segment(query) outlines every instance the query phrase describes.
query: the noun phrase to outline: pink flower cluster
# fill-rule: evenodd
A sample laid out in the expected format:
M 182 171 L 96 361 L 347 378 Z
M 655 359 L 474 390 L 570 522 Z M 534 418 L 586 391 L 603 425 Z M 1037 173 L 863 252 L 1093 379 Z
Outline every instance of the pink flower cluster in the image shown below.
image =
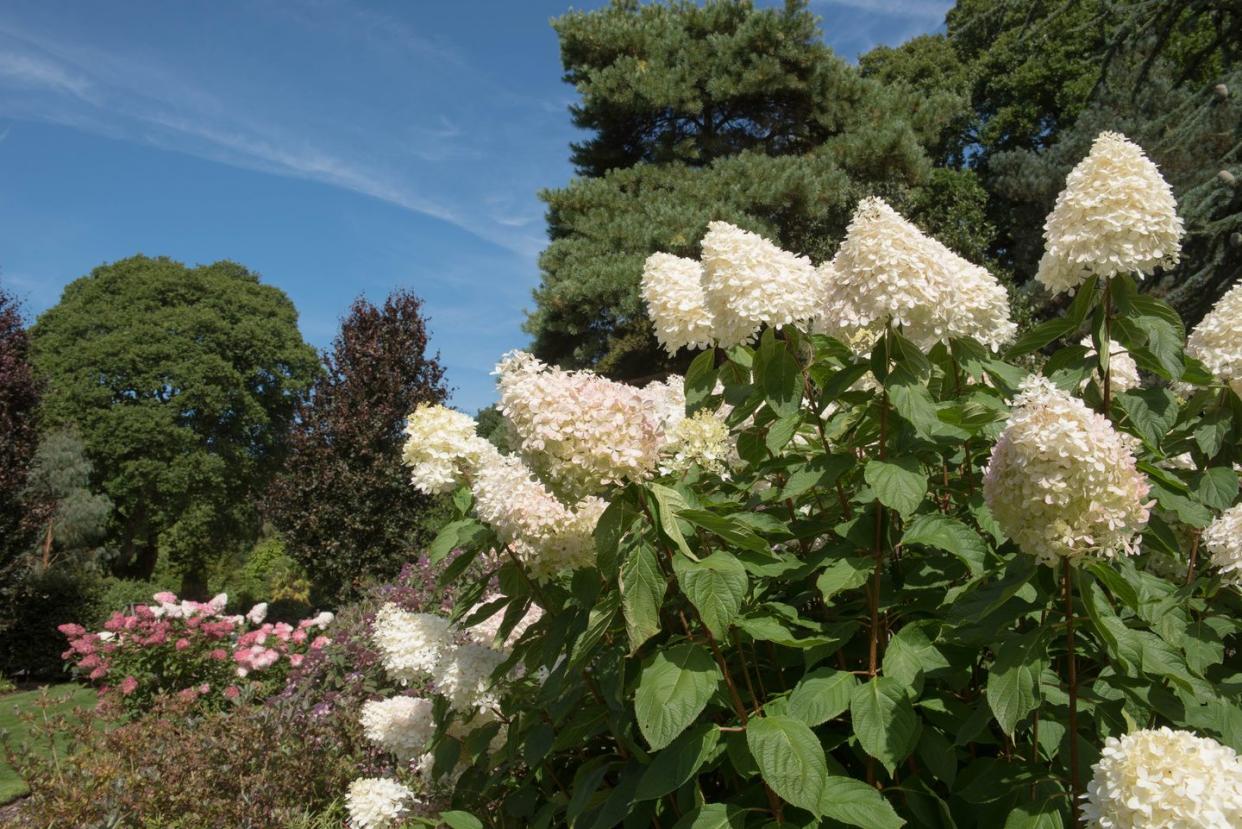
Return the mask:
M 204 697 L 234 699 L 242 695 L 239 685 L 255 686 L 254 693 L 262 697 L 280 689 L 289 668 L 298 667 L 309 651 L 322 649 L 330 640 L 320 631 L 333 621 L 333 614 L 325 612 L 294 624 L 265 622 L 267 607 L 260 603 L 245 615 L 224 615 L 228 597 L 222 593 L 206 603 L 179 599 L 169 591 L 155 594 L 153 604 L 138 604 L 128 613 L 115 611 L 98 633 L 69 622 L 57 628 L 69 639 L 69 647 L 62 655 L 77 675 L 99 686 L 102 694 L 115 688 L 127 706 L 139 708 L 158 693 L 175 693 L 194 700 Z

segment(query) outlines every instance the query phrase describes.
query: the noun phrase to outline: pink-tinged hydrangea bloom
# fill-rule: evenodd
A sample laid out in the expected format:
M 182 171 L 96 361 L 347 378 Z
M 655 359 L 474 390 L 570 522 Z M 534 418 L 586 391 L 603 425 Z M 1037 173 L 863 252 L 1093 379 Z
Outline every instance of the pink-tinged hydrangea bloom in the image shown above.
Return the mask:
M 558 494 L 571 501 L 597 492 L 607 484 L 643 479 L 654 471 L 664 439 L 664 427 L 670 416 L 668 383 L 649 391 L 609 380 L 589 372 L 570 372 L 550 367 L 522 351 L 507 353 L 497 367 L 500 407 L 516 437 L 520 453 L 532 470 Z M 684 396 L 680 403 L 684 414 Z
M 165 591 L 154 594 L 153 599 L 158 604 L 174 604 L 178 602 L 177 596 L 173 593 L 169 591 Z
M 226 699 L 237 699 L 240 695 L 240 689 L 235 685 L 229 685 L 224 689 L 223 694 Z
M 1140 730 L 1120 738 L 1109 737 L 1103 748 L 1084 797 L 1083 817 L 1096 829 L 1234 829 L 1242 826 L 1242 762 L 1234 750 L 1206 737 L 1162 727 L 1158 729 Z
M 642 296 L 658 340 L 670 355 L 675 355 L 681 348 L 706 348 L 715 344 L 715 322 L 711 311 L 707 308 L 703 282 L 703 266 L 696 261 L 664 253 L 656 253 L 647 258 L 644 268 L 641 286 Z
M 120 683 L 119 688 L 122 694 L 127 695 L 131 694 L 137 690 L 139 684 L 136 678 L 132 676 L 126 676 Z
M 534 478 L 518 458 L 493 451 L 481 465 L 474 484 L 475 508 L 479 518 L 493 528 L 500 540 L 511 546 L 515 554 L 527 567 L 536 580 L 543 581 L 562 571 L 590 565 L 594 559 L 593 530 L 606 505 L 600 498 L 585 498 L 572 508 L 566 506 Z
M 1005 289 L 985 268 L 972 264 L 922 232 L 881 199 L 873 197 L 861 200 L 849 225 L 846 236 L 831 263 L 817 272 L 820 283 L 816 328 L 844 340 L 873 339 L 889 324 L 901 325 L 902 333 L 924 350 L 953 338 L 970 337 L 996 351 L 1016 334 Z
M 760 236 L 725 222 L 715 221 L 710 223 L 702 242 L 703 284 L 707 308 L 712 316 L 716 342 L 725 348 L 750 340 L 764 325 L 776 327 L 807 322 L 816 315 L 819 293 L 817 275 L 811 262 L 804 257 L 787 252 Z
M 1231 288 L 1193 330 L 1187 341 L 1186 353 L 1202 362 L 1214 374 L 1230 386 L 1237 395 L 1242 396 L 1242 281 Z
M 1125 438 L 1103 417 L 1041 377 L 1034 376 L 1025 381 L 1006 428 L 995 445 L 984 478 L 984 495 L 991 513 L 1008 536 L 1024 550 L 1049 566 L 1062 558 L 1075 562 L 1085 557 L 1109 558 L 1138 553 L 1139 534 L 1149 518 L 1148 481 L 1136 468 L 1136 460 Z
M 1093 274 L 1106 278 L 1121 273 L 1152 274 L 1156 268 L 1172 266 L 1179 261 L 1183 223 L 1177 215 L 1172 189 L 1142 149 L 1117 132 L 1103 132 L 1096 138 L 1087 157 L 1072 170 L 1044 229 L 1046 248 L 1035 277 L 1054 294 L 1073 290 Z
M 1242 504 L 1238 504 L 1227 510 L 1214 520 L 1203 533 L 1202 539 L 1206 548 L 1211 554 L 1211 564 L 1220 574 L 1223 581 L 1236 587 L 1242 588 Z

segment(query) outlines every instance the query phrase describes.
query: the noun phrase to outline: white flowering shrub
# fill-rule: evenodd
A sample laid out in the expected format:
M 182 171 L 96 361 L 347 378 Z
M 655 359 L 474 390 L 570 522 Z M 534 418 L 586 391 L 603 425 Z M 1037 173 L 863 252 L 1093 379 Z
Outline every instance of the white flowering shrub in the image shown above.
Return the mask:
M 960 259 L 877 199 L 864 199 L 834 259 L 818 266 L 745 230 L 714 222 L 703 238 L 701 263 L 657 254 L 645 266 L 643 290 L 659 340 L 670 350 L 701 348 L 685 375 L 639 389 L 510 354 L 497 372 L 514 454 L 500 453 L 443 410 L 414 413 L 407 452 L 414 486 L 437 492 L 453 482 L 457 514 L 431 546 L 434 559 L 458 550 L 446 580 L 480 563 L 486 576 L 462 589 L 450 623 L 381 612 L 375 634 L 391 670 L 426 700 L 374 703 L 363 724 L 379 745 L 407 760 L 400 786 L 438 785 L 454 811 L 424 817 L 415 804 L 392 821 L 463 826 L 864 827 L 1238 827 L 1242 720 L 1239 464 L 1242 459 L 1242 408 L 1234 374 L 1242 359 L 1234 289 L 1187 346 L 1182 320 L 1162 301 L 1138 290 L 1143 275 L 1177 258 L 1181 224 L 1159 171 L 1125 138 L 1105 134 L 1073 175 L 1048 224 L 1047 285 L 1073 294 L 1063 315 L 1018 334 L 1002 286 L 983 268 Z M 352 798 L 366 827 L 405 802 L 397 789 L 364 786 Z

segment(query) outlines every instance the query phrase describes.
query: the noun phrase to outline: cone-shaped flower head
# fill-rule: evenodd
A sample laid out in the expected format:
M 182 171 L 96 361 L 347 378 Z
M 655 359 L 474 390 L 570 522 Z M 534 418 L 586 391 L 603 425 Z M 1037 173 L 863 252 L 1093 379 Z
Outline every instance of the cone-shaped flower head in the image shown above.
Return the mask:
M 403 460 L 411 469 L 412 482 L 417 489 L 428 494 L 439 494 L 451 491 L 461 483 L 475 464 L 486 441 L 477 435 L 475 421 L 467 415 L 439 405 L 420 405 L 408 416 L 405 431 L 407 437 L 403 452 Z
M 1109 370 L 1111 392 L 1116 394 L 1137 388 L 1141 385 L 1141 380 L 1136 362 L 1128 353 L 1123 346 L 1115 341 L 1110 341 Z M 1080 345 L 1088 348 L 1087 359 L 1095 359 L 1096 353 L 1092 339 L 1089 334 L 1080 341 Z M 1096 381 L 1102 385 L 1103 381 L 1097 370 L 1093 375 Z M 1084 380 L 1082 386 L 1087 384 L 1088 380 Z
M 762 325 L 780 326 L 809 321 L 815 314 L 818 287 L 814 267 L 808 259 L 785 251 L 758 235 L 722 221 L 710 222 L 702 243 L 702 257 L 706 303 L 714 322 L 716 339 L 719 345 L 728 347 L 750 340 Z
M 1224 581 L 1242 589 L 1242 503 L 1224 512 L 1211 523 L 1203 533 L 1203 541 L 1206 548 L 1211 554 L 1211 565 L 1219 571 Z
M 1137 469 L 1134 456 L 1124 437 L 1103 417 L 1041 377 L 1033 376 L 1024 383 L 1006 428 L 995 445 L 984 478 L 984 496 L 995 519 L 1020 548 L 1049 565 L 1064 557 L 1074 563 L 1085 557 L 1111 558 L 1120 554 L 1134 555 L 1138 547 L 1137 535 L 1148 522 L 1150 504 L 1147 499 L 1150 484 Z
M 1242 282 L 1233 286 L 1216 304 L 1194 329 L 1187 341 L 1186 352 L 1204 363 L 1209 370 L 1232 387 L 1235 393 L 1242 397 Z
M 1073 290 L 1092 275 L 1107 277 L 1120 273 L 1150 274 L 1157 268 L 1177 264 L 1184 224 L 1178 216 L 1172 190 L 1142 149 L 1117 132 L 1103 132 L 1096 138 L 1087 157 L 1072 170 L 1051 214 L 1045 222 L 1045 251 L 1035 277 L 1054 294 Z
M 452 644 L 448 620 L 433 614 L 406 612 L 393 603 L 386 603 L 377 613 L 372 626 L 372 639 L 380 653 L 382 664 L 392 677 L 404 684 L 418 682 L 433 674 L 443 655 Z
M 1011 318 L 1006 289 L 985 269 L 970 263 L 921 232 L 881 199 L 873 197 L 861 200 L 848 227 L 847 235 L 830 265 L 819 268 L 821 303 L 816 327 L 845 340 L 872 339 L 863 332 L 878 332 L 891 323 L 902 326 L 903 334 L 924 349 L 956 337 L 971 337 L 995 350 L 1012 338 L 1017 328 Z
M 349 824 L 352 829 L 389 829 L 398 825 L 409 812 L 414 800 L 413 792 L 397 781 L 389 778 L 359 778 L 351 783 L 346 796 L 346 805 L 349 816 Z
M 671 356 L 683 348 L 707 348 L 714 344 L 714 319 L 707 307 L 702 281 L 703 269 L 699 262 L 665 253 L 654 253 L 646 261 L 642 277 L 641 292 L 658 340 Z
M 435 732 L 435 724 L 432 713 L 433 705 L 430 699 L 405 696 L 396 696 L 382 700 L 372 700 L 364 703 L 360 718 L 364 733 L 368 739 L 405 761 L 413 759 L 425 751 Z
M 520 453 L 527 463 L 557 494 L 571 501 L 597 492 L 605 485 L 626 480 L 640 480 L 655 470 L 668 418 L 684 416 L 684 395 L 671 408 L 665 399 L 671 390 L 681 395 L 681 385 L 661 384 L 650 391 L 612 381 L 588 372 L 570 372 L 549 367 L 521 351 L 508 354 L 498 366 L 501 410 L 514 430 Z
M 518 457 L 502 455 L 494 449 L 483 457 L 473 484 L 476 514 L 493 529 L 502 542 L 508 544 L 536 580 L 544 581 L 561 571 L 587 566 L 593 562 L 595 549 L 592 533 L 606 504 L 600 498 L 588 497 L 571 507 L 562 503 L 542 484 L 533 478 L 530 471 Z
M 1108 737 L 1088 785 L 1083 811 L 1089 826 L 1102 829 L 1232 829 L 1242 826 L 1242 763 L 1234 750 L 1206 737 L 1162 727 L 1158 729 L 1140 730 L 1120 738 Z

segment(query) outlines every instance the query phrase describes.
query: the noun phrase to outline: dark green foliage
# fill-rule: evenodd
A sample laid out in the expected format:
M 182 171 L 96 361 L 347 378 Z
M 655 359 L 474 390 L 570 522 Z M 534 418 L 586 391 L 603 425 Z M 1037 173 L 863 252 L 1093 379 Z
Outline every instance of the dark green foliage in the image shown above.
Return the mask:
M 8 578 L 7 573 L 25 548 L 30 536 L 30 526 L 23 521 L 25 508 L 22 502 L 22 491 L 25 486 L 26 472 L 37 441 L 35 418 L 39 398 L 37 385 L 29 359 L 29 340 L 17 301 L 0 288 L 0 586 Z
M 545 191 L 551 243 L 539 261 L 544 276 L 526 329 L 534 336 L 533 350 L 541 359 L 566 366 L 591 368 L 631 380 L 684 364 L 659 352 L 640 300 L 638 288 L 644 259 L 657 250 L 695 257 L 707 222 L 721 219 L 764 234 L 788 249 L 822 261 L 834 250 L 860 196 L 881 194 L 933 233 L 948 219 L 938 196 L 947 188 L 968 199 L 973 173 L 933 181 L 927 148 L 942 145 L 947 125 L 960 116 L 962 92 L 953 93 L 953 115 L 925 103 L 923 90 L 864 77 L 825 47 L 813 16 L 800 2 L 775 11 L 732 0 L 704 5 L 616 3 L 595 13 L 572 13 L 555 21 L 568 81 L 576 85 L 582 100 L 574 109 L 575 123 L 595 134 L 574 148 L 573 158 L 583 176 L 564 189 Z M 942 234 L 950 245 L 967 242 L 966 254 L 989 244 L 989 228 L 985 225 Z M 952 221 L 960 224 L 982 214 L 962 211 Z
M 438 355 L 429 354 L 421 300 L 410 292 L 396 291 L 379 307 L 360 298 L 353 304 L 330 351 L 323 356 L 324 371 L 299 406 L 286 465 L 270 489 L 268 500 L 272 521 L 281 532 L 287 552 L 310 575 L 317 601 L 334 601 L 353 595 L 364 579 L 391 579 L 426 539 L 425 527 L 433 502 L 413 489 L 401 458 L 405 417 L 418 405 L 443 402 L 447 394 Z
M 57 567 L 44 570 L 26 563 L 3 593 L 3 608 L 0 612 L 0 674 L 13 678 L 45 680 L 55 680 L 66 676 L 61 654 L 66 646 L 65 637 L 56 628 L 61 624 L 95 619 L 102 620 L 111 609 L 104 606 L 105 585 L 93 569 Z
M 92 465 L 85 455 L 85 447 L 75 430 L 61 430 L 46 435 L 39 444 L 30 467 L 24 496 L 30 515 L 39 528 L 35 556 L 44 570 L 63 558 L 66 566 L 87 564 L 105 535 L 113 505 L 107 495 L 91 492 Z
M 117 551 L 120 572 L 146 578 L 165 556 L 184 574 L 182 592 L 192 596 L 205 591 L 205 564 L 223 550 L 252 543 L 258 529 L 257 498 L 283 453 L 295 397 L 307 387 L 317 370 L 314 354 L 298 333 L 295 308 L 284 294 L 238 264 L 225 262 L 191 268 L 166 258 L 137 256 L 98 268 L 67 286 L 58 305 L 41 315 L 32 332 L 34 363 L 49 387 L 43 409 L 49 428 L 77 425 L 95 470 L 95 481 L 116 506 L 107 544 Z

